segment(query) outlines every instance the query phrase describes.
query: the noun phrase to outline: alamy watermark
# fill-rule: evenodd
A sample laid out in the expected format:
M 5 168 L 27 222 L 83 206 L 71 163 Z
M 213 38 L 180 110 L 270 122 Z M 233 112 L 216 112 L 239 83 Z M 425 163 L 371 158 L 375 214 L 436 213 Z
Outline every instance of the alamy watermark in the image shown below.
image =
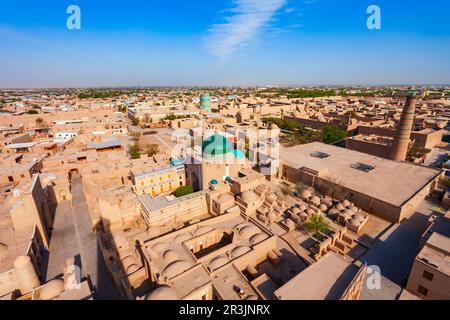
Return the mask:
M 377 5 L 370 5 L 367 9 L 366 13 L 370 15 L 367 19 L 366 24 L 368 29 L 371 30 L 380 30 L 381 28 L 381 10 L 379 6 Z
M 380 290 L 381 288 L 381 270 L 379 266 L 375 265 L 369 265 L 371 266 L 367 266 L 366 271 L 367 276 L 366 279 L 365 284 L 368 290 Z
M 69 30 L 80 30 L 81 28 L 81 10 L 79 6 L 77 5 L 71 5 L 67 7 L 66 13 L 70 15 L 69 16 L 66 21 L 66 25 Z

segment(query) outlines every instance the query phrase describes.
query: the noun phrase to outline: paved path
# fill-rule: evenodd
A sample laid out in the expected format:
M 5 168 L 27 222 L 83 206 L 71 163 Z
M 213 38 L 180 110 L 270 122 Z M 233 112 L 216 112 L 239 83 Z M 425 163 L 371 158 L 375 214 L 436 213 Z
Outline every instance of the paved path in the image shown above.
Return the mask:
M 89 275 L 94 286 L 97 284 L 97 266 L 98 258 L 97 237 L 95 233 L 83 186 L 82 180 L 80 176 L 74 175 L 72 178 L 72 205 L 75 223 L 76 237 L 77 242 L 80 249 L 82 266 L 82 274 L 86 276 Z
M 54 224 L 49 248 L 49 252 L 46 276 L 46 281 L 62 276 L 64 266 L 67 258 L 75 257 L 75 264 L 81 267 L 81 271 L 82 277 L 89 277 L 90 281 L 95 292 L 93 296 L 97 299 L 121 299 L 120 294 L 108 272 L 104 262 L 103 257 L 98 247 L 97 238 L 94 228 L 81 177 L 73 174 L 71 186 L 72 201 L 64 201 L 59 204 L 56 210 Z
M 65 267 L 65 260 L 72 257 L 79 256 L 80 252 L 76 238 L 73 213 L 70 201 L 64 201 L 59 203 L 56 209 L 54 223 L 50 241 L 48 261 L 46 276 L 46 281 L 47 281 L 60 276 L 63 272 L 63 268 Z

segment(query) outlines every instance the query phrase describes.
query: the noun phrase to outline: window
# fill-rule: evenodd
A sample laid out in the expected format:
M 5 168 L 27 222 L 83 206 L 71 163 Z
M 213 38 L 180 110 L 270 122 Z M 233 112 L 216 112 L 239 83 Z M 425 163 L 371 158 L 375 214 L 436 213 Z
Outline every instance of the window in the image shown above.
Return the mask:
M 14 178 L 12 176 L 8 176 L 8 181 L 10 182 L 14 182 Z
M 319 159 L 324 159 L 330 156 L 329 154 L 323 152 L 317 151 L 310 154 L 312 157 L 321 158 Z
M 370 165 L 358 162 L 350 164 L 350 167 L 367 173 L 374 169 L 375 167 Z
M 428 291 L 428 289 L 420 285 L 419 284 L 418 291 L 418 292 L 425 296 L 427 295 Z
M 430 281 L 432 281 L 434 277 L 434 273 L 433 275 L 432 273 L 425 270 L 424 269 L 423 276 L 424 278 Z

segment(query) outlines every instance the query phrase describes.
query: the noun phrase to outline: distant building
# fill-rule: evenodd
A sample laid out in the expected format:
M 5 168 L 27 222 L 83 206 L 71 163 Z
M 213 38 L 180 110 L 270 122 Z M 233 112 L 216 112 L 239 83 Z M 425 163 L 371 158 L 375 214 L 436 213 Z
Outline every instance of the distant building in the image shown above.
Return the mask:
M 201 109 L 206 111 L 211 112 L 211 97 L 209 93 L 203 93 L 200 97 L 200 101 Z

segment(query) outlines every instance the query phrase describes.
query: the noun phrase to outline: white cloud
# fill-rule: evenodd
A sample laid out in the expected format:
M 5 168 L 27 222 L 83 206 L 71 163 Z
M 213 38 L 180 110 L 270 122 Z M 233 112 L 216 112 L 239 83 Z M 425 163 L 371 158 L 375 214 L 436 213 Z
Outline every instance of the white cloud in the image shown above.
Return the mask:
M 263 28 L 268 25 L 277 11 L 286 4 L 287 0 L 235 0 L 235 7 L 229 11 L 230 13 L 225 19 L 224 23 L 214 25 L 210 26 L 208 36 L 206 37 L 207 47 L 213 55 L 223 58 L 230 55 L 249 43 L 258 33 Z

